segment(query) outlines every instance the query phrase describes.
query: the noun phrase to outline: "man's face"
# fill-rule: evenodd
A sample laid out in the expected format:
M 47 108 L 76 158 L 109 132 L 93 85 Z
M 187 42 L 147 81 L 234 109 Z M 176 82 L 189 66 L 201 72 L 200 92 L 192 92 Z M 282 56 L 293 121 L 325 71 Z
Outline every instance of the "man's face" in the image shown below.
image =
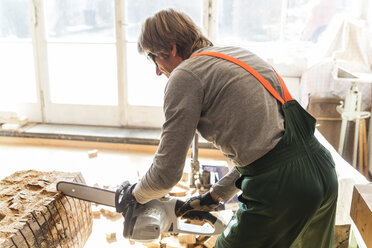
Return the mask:
M 167 78 L 169 78 L 171 73 L 183 60 L 182 58 L 177 55 L 175 44 L 171 52 L 167 58 L 163 58 L 155 55 L 150 52 L 147 55 L 149 59 L 153 61 L 156 67 L 156 74 L 160 77 L 163 73 Z
M 157 65 L 156 68 L 156 74 L 159 76 L 163 74 L 169 79 L 171 72 L 180 64 L 176 62 L 170 57 L 166 58 L 162 58 L 159 56 L 158 55 L 155 59 Z

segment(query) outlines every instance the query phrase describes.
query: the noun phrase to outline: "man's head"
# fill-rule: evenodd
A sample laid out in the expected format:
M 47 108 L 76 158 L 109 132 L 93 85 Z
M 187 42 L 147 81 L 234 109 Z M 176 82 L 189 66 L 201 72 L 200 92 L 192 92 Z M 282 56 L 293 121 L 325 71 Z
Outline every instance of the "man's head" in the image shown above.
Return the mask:
M 157 12 L 154 16 L 147 18 L 142 27 L 142 30 L 138 42 L 138 52 L 143 53 L 150 54 L 150 57 L 158 64 L 157 75 L 161 75 L 161 73 L 167 74 L 161 70 L 161 60 L 166 60 L 170 59 L 173 64 L 181 61 L 189 58 L 192 53 L 200 48 L 213 45 L 201 32 L 200 30 L 187 14 L 172 9 L 168 9 Z M 178 56 L 177 60 L 173 61 L 171 56 Z M 158 69 L 162 72 L 159 74 Z

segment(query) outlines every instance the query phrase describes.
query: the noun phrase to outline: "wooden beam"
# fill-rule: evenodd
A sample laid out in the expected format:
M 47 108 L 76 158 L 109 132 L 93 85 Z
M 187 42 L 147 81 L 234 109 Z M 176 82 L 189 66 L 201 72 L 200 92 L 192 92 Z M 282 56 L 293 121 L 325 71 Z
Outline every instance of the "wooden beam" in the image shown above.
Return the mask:
M 56 183 L 61 180 L 73 181 L 84 183 L 84 179 L 80 173 L 50 172 L 43 172 L 32 170 L 16 172 L 0 181 L 0 247 L 6 248 L 21 247 L 61 247 L 78 248 L 83 247 L 88 238 L 91 233 L 93 220 L 92 215 L 91 204 L 87 202 L 67 197 L 56 190 Z

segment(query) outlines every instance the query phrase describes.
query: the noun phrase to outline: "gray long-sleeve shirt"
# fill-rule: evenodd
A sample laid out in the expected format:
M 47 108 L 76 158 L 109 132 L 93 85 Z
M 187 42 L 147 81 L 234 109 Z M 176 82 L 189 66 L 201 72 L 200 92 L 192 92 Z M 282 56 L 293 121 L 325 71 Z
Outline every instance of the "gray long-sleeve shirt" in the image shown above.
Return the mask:
M 199 56 L 194 58 L 183 61 L 171 74 L 165 90 L 164 104 L 165 122 L 162 128 L 162 132 L 159 146 L 150 169 L 136 186 L 134 192 L 137 201 L 142 204 L 165 195 L 181 179 L 188 150 L 196 130 L 207 140 L 211 142 L 225 154 L 237 166 L 246 166 L 264 155 L 278 143 L 284 132 L 284 122 L 280 108 L 281 104 L 249 73 L 242 68 L 226 60 L 209 56 Z M 209 51 L 214 51 L 226 54 L 239 59 L 248 64 L 265 78 L 281 96 L 282 94 L 280 83 L 271 66 L 252 53 L 244 49 L 235 47 L 207 47 L 194 52 Z M 227 202 L 237 191 L 234 183 L 239 176 L 239 172 L 233 168 L 228 174 L 213 186 L 216 193 Z

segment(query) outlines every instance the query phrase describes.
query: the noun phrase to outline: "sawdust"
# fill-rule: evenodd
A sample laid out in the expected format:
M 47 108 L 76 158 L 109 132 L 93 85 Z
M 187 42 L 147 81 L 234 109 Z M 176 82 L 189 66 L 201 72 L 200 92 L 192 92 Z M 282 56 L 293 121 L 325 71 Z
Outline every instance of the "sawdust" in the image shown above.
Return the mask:
M 32 211 L 37 210 L 39 207 L 47 204 L 54 200 L 58 193 L 56 190 L 56 183 L 60 180 L 72 180 L 77 173 L 73 173 L 57 172 L 56 171 L 50 172 L 43 172 L 31 170 L 19 171 L 7 177 L 0 181 L 0 239 L 7 239 L 10 235 L 14 233 L 19 229 L 21 229 L 25 222 L 30 218 Z
M 106 219 L 113 221 L 116 221 L 123 218 L 122 214 L 115 211 L 111 211 L 107 209 L 103 208 L 102 209 L 101 207 L 100 212 Z

